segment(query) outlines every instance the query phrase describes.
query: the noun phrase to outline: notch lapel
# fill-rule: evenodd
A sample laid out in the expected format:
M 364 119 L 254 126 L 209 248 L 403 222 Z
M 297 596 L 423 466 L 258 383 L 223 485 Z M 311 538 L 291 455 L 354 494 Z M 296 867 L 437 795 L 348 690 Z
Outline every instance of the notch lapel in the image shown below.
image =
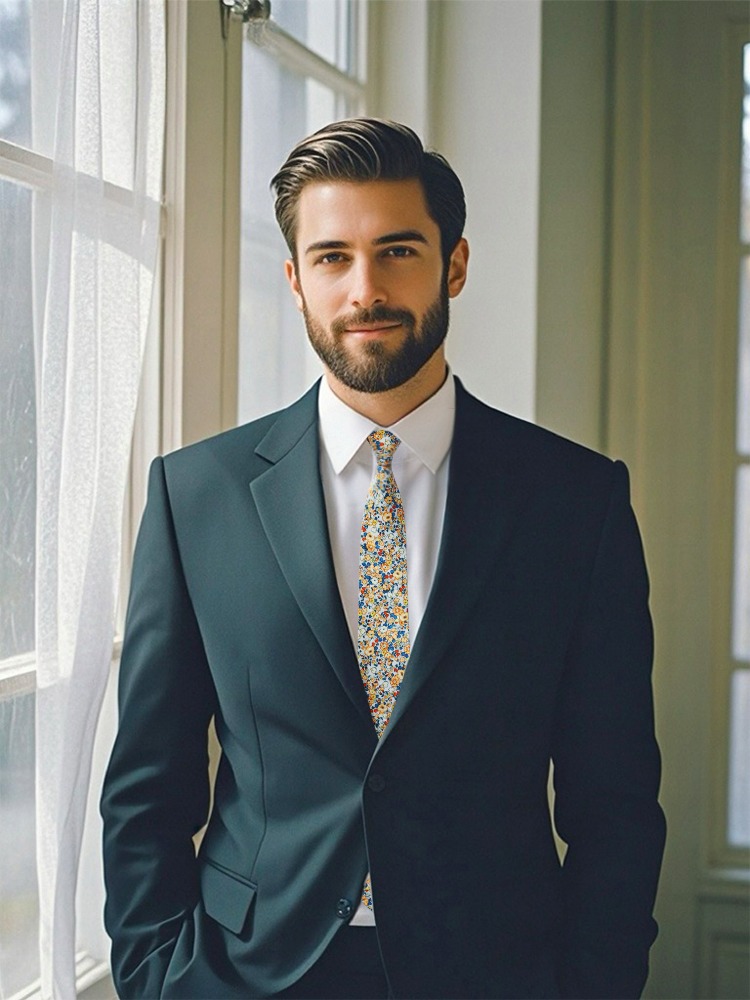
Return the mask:
M 513 444 L 514 419 L 489 408 L 468 393 L 456 379 L 456 422 L 451 452 L 446 508 L 438 562 L 433 585 L 393 713 L 379 747 L 384 743 L 461 628 L 470 610 L 480 597 L 489 575 L 500 571 L 502 552 L 533 485 L 533 477 Z
M 249 484 L 262 524 L 285 579 L 309 625 L 352 703 L 372 728 L 369 709 L 340 599 L 332 558 L 319 465 L 317 384 L 295 405 L 283 411 L 255 451 L 273 465 Z

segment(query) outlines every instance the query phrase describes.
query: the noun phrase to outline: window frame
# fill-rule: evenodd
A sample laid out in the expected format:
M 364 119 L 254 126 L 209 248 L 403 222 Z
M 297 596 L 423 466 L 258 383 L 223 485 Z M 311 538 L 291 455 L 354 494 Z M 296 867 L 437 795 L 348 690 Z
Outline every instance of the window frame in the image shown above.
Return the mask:
M 150 458 L 159 450 L 162 434 L 162 417 L 158 408 L 161 392 L 160 335 L 162 309 L 154 308 L 151 315 L 145 350 L 141 392 L 135 418 L 129 477 L 124 505 L 121 568 L 121 592 L 110 664 L 109 689 L 113 686 L 121 648 L 121 629 L 135 533 L 144 506 L 146 473 Z M 14 141 L 0 138 L 0 179 L 29 189 L 36 195 L 51 191 L 53 182 L 53 158 Z M 36 652 L 35 648 L 27 652 L 0 660 L 0 701 L 11 700 L 37 691 Z M 78 948 L 75 957 L 76 990 L 79 995 L 106 977 L 110 971 L 107 956 L 96 957 L 83 948 Z M 105 200 L 126 206 L 133 203 L 133 191 L 105 179 L 101 184 Z M 114 734 L 111 727 L 97 735 L 93 773 L 103 771 L 102 750 L 109 751 Z M 80 860 L 79 883 L 87 877 L 99 885 L 98 858 L 87 858 L 83 852 Z M 11 1000 L 37 1000 L 41 995 L 41 980 L 33 978 L 13 996 Z M 97 804 L 98 789 L 93 779 L 86 814 L 86 827 L 93 828 L 99 821 Z M 154 287 L 154 303 L 162 300 L 158 266 Z M 92 944 L 83 929 L 83 943 Z
M 301 345 L 298 315 L 283 277 L 283 263 L 289 255 L 275 222 L 267 177 L 258 175 L 257 150 L 251 141 L 242 152 L 243 188 L 235 210 L 241 232 L 239 260 L 242 294 L 238 296 L 237 349 L 238 366 L 231 374 L 236 394 L 235 421 L 245 422 L 287 405 L 309 388 L 321 374 L 320 361 L 305 339 Z M 322 57 L 314 49 L 272 20 L 251 22 L 243 29 L 241 54 L 244 100 L 256 82 L 262 96 L 266 86 L 278 86 L 292 108 L 288 87 L 299 88 L 299 101 L 292 105 L 305 120 L 294 123 L 307 131 L 324 123 L 312 109 L 310 85 L 320 89 L 330 103 L 324 120 L 367 114 L 370 95 L 368 85 L 368 0 L 338 0 L 340 20 L 336 26 L 335 62 Z M 238 106 L 242 134 L 253 135 L 263 129 L 267 107 L 250 100 L 251 107 Z M 301 137 L 282 130 L 278 135 L 273 125 L 267 140 L 281 162 L 292 143 Z M 316 9 L 313 3 L 306 8 L 305 35 L 314 34 Z M 267 282 L 256 281 L 254 262 L 262 259 L 271 272 Z M 273 339 L 268 339 L 263 319 L 268 310 L 276 324 Z M 277 148 L 277 143 L 289 141 L 289 148 Z
M 713 698 L 711 725 L 712 740 L 710 815 L 708 819 L 708 865 L 711 870 L 733 871 L 742 882 L 750 876 L 750 847 L 733 846 L 729 841 L 729 788 L 732 709 L 732 678 L 735 670 L 750 666 L 734 660 L 732 653 L 736 484 L 738 467 L 749 462 L 736 451 L 740 288 L 740 260 L 750 253 L 750 244 L 742 244 L 740 237 L 741 130 L 743 89 L 742 80 L 742 57 L 744 45 L 750 44 L 750 30 L 746 24 L 732 23 L 725 27 L 723 95 L 720 128 L 722 155 L 719 180 L 720 226 L 717 256 L 718 285 L 717 289 L 720 323 L 716 340 L 717 413 L 715 436 L 711 522 L 716 525 L 712 596 Z

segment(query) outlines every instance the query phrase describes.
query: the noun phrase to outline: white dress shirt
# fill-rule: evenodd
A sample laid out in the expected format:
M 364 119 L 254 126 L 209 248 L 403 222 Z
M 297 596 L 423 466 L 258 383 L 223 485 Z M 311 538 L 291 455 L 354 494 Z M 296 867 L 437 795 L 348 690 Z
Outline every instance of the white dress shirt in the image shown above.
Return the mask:
M 407 578 L 410 642 L 412 649 L 422 619 L 435 574 L 446 503 L 449 457 L 455 417 L 455 384 L 450 373 L 439 390 L 416 409 L 388 428 L 402 441 L 393 458 L 392 469 L 404 506 L 407 547 Z M 319 392 L 320 466 L 335 573 L 355 652 L 357 647 L 360 535 L 366 499 L 376 466 L 374 453 L 366 437 L 380 426 L 355 411 L 338 398 L 323 378 Z
M 410 648 L 414 647 L 435 574 L 442 532 L 447 492 L 449 457 L 455 419 L 455 384 L 450 372 L 440 389 L 416 409 L 388 428 L 402 441 L 393 457 L 392 470 L 403 501 L 406 528 L 408 601 Z M 357 650 L 360 535 L 366 499 L 376 466 L 374 453 L 366 437 L 380 426 L 355 411 L 338 398 L 323 378 L 319 391 L 320 467 L 335 574 L 354 649 Z M 360 925 L 374 925 L 374 914 L 362 903 L 350 923 Z

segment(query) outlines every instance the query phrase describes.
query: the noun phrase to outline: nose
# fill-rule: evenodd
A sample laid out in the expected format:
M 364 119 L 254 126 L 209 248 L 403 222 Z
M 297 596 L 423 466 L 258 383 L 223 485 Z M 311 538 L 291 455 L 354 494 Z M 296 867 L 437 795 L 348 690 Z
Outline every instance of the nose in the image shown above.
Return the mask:
M 375 305 L 385 303 L 387 299 L 387 293 L 375 262 L 367 260 L 360 260 L 350 270 L 351 282 L 349 293 L 349 300 L 351 305 L 356 308 L 369 309 Z

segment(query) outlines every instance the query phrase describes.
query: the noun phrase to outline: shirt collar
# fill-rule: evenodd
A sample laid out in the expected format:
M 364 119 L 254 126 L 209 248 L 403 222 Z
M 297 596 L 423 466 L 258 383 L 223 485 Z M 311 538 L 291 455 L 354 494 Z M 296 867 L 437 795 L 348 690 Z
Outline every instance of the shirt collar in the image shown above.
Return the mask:
M 414 456 L 435 474 L 449 451 L 453 435 L 455 412 L 455 382 L 450 370 L 443 384 L 438 391 L 418 407 L 388 428 L 395 434 Z M 324 378 L 320 382 L 318 402 L 320 436 L 321 442 L 337 475 L 348 465 L 370 433 L 380 426 L 358 413 L 337 397 Z

